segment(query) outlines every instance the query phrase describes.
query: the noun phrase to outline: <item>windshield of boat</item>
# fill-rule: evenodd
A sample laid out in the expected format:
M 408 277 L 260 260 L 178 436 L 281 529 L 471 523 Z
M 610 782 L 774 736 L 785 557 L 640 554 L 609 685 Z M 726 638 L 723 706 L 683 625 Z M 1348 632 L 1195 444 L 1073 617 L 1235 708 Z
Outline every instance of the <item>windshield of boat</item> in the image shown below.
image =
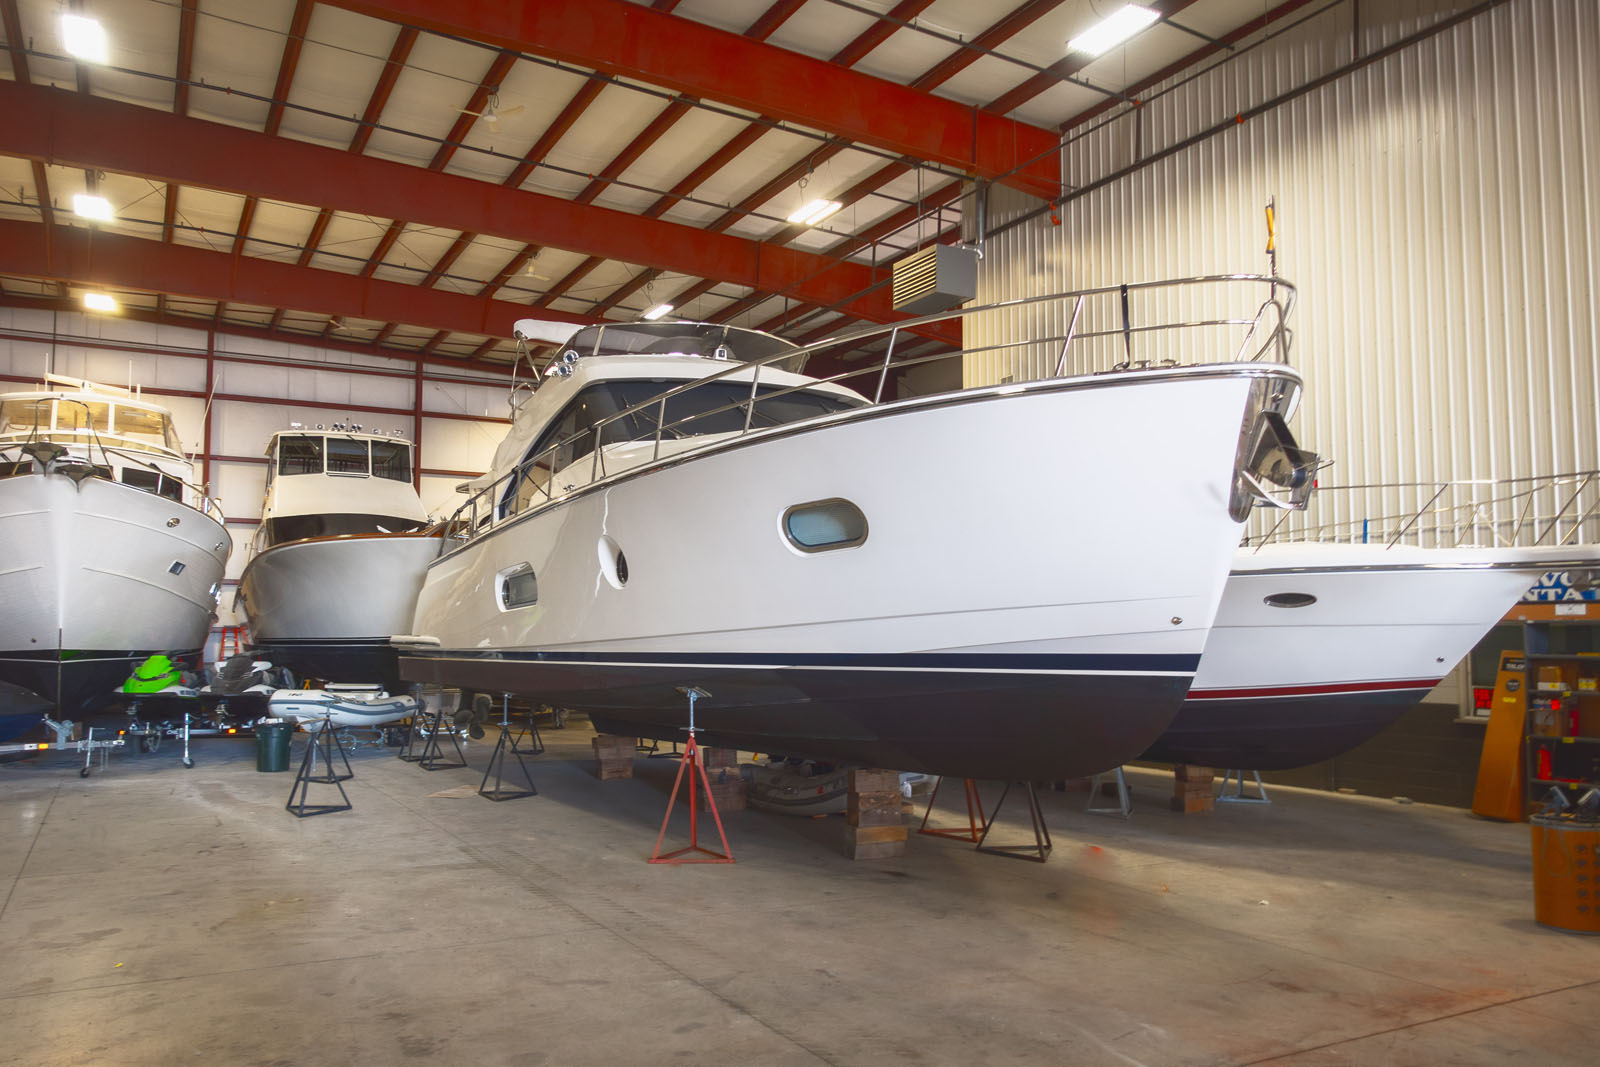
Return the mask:
M 384 479 L 405 482 L 411 481 L 411 446 L 407 442 L 318 435 L 283 435 L 278 438 L 277 473 L 281 475 L 317 474 L 325 473 L 365 476 L 369 474 Z
M 426 524 L 400 517 L 364 514 L 324 513 L 281 517 L 265 520 L 263 542 L 266 548 L 286 542 L 314 538 L 408 532 L 422 529 Z
M 755 362 L 799 349 L 794 344 L 764 332 L 720 324 L 672 322 L 633 322 L 588 327 L 576 333 L 564 347 L 583 357 L 594 355 L 683 354 L 745 362 Z M 771 365 L 777 368 L 798 372 L 805 357 L 799 355 L 793 360 L 780 360 Z
M 121 443 L 154 448 L 181 455 L 182 446 L 170 415 L 164 411 L 131 404 L 81 400 L 67 397 L 35 398 L 0 400 L 0 437 L 14 437 L 70 444 L 83 442 L 85 438 L 99 437 L 107 444 Z
M 595 425 L 604 420 L 685 383 L 674 381 L 615 380 L 593 384 L 579 392 L 541 434 L 525 456 L 502 499 L 502 515 L 512 514 L 526 507 L 553 473 L 590 454 L 595 446 Z M 668 440 L 744 431 L 751 388 L 750 383 L 717 379 L 673 396 L 666 401 L 663 438 Z M 813 390 L 786 391 L 786 386 L 761 387 L 750 421 L 752 430 L 780 425 L 863 406 L 865 399 Z M 632 441 L 654 441 L 661 408 L 654 405 L 608 423 L 600 432 L 602 447 Z

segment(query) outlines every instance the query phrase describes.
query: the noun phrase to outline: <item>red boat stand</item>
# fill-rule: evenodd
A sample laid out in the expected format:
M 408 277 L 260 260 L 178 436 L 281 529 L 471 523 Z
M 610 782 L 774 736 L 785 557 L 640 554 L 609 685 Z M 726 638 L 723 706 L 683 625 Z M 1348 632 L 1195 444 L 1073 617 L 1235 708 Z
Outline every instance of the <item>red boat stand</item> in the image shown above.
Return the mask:
M 974 842 L 979 842 L 988 827 L 988 820 L 984 813 L 975 780 L 970 778 L 964 779 L 969 824 L 968 828 L 930 828 L 928 824 L 943 781 L 941 775 L 929 797 L 927 807 L 918 833 Z
M 690 704 L 690 724 L 687 729 L 688 737 L 669 799 L 668 807 L 652 854 L 648 862 L 654 864 L 697 864 L 734 863 L 706 775 L 700 760 L 694 722 L 694 706 L 696 698 L 711 695 L 698 687 L 680 688 L 688 697 Z M 687 771 L 688 779 L 689 842 L 687 846 L 663 854 L 661 850 L 675 803 Z M 698 822 L 697 785 L 704 791 L 706 808 L 713 818 L 723 851 L 718 852 L 698 844 Z

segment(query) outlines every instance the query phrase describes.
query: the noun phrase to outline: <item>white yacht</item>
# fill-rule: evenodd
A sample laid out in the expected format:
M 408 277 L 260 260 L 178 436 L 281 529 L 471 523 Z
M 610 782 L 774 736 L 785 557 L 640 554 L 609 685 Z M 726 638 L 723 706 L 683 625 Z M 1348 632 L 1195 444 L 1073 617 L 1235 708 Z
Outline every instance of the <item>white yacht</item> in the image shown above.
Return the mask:
M 158 652 L 196 664 L 215 616 L 218 590 L 232 543 L 219 510 L 194 481 L 192 464 L 184 455 L 170 412 L 130 391 L 52 375 L 43 389 L 0 396 L 0 540 L 7 558 L 0 572 L 0 679 L 38 694 L 71 716 L 102 709 L 137 663 Z
M 1240 549 L 1193 685 L 1174 722 L 1143 757 L 1149 760 L 1265 770 L 1290 768 L 1329 759 L 1375 736 L 1428 694 L 1543 575 L 1551 571 L 1600 568 L 1600 545 L 1428 548 L 1407 545 L 1288 543 Z
M 236 594 L 235 607 L 246 614 L 251 645 L 257 654 L 303 678 L 312 677 L 327 681 L 399 685 L 390 635 L 408 631 L 426 564 L 439 554 L 438 531 L 427 532 L 428 516 L 413 483 L 412 443 L 397 437 L 363 432 L 338 424 L 333 431 L 294 429 L 274 434 L 267 447 L 268 476 L 261 520 Z
M 823 347 L 848 350 L 859 336 L 802 350 L 770 335 L 720 324 L 647 322 L 585 327 L 522 321 L 517 335 L 558 345 L 541 387 L 521 404 L 490 472 L 472 484 L 442 557 L 429 565 L 400 667 L 407 680 L 516 694 L 587 712 L 600 731 L 667 739 L 682 736 L 691 685 L 706 691 L 694 713 L 710 744 L 937 773 L 1027 779 L 1093 773 L 1141 753 L 1174 717 L 1197 667 L 1249 509 L 1279 486 L 1307 487 L 1314 458 L 1296 450 L 1284 424 L 1300 394 L 1300 376 L 1279 362 L 1232 362 L 1056 377 L 880 403 L 792 368 Z

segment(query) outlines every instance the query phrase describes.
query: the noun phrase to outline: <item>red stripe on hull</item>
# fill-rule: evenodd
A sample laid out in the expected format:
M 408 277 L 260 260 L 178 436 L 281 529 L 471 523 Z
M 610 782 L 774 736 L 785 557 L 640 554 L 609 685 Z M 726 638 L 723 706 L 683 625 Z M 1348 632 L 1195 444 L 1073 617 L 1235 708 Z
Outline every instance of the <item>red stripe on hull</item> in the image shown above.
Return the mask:
M 1432 690 L 1442 679 L 1430 679 L 1369 681 L 1314 685 L 1191 690 L 1186 698 L 1190 701 L 1205 700 L 1300 697 L 1340 694 L 1410 690 Z

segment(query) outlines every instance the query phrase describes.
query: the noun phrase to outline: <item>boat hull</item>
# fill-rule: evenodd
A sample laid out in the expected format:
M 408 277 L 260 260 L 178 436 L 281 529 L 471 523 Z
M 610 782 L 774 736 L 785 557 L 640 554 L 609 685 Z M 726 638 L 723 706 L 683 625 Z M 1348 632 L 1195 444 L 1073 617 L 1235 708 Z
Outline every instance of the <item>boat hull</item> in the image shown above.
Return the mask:
M 1144 759 L 1232 768 L 1282 770 L 1332 758 L 1376 736 L 1427 695 L 1546 571 L 1600 565 L 1600 548 L 1417 549 L 1408 546 L 1308 544 L 1240 550 L 1193 686 L 1171 726 L 1145 754 Z M 1265 599 L 1287 593 L 1314 595 L 1315 602 L 1296 607 L 1274 607 Z
M 1241 528 L 1227 513 L 1242 423 L 1260 380 L 1298 381 L 1282 368 L 1253 365 L 975 390 L 878 407 L 745 437 L 712 449 L 651 464 L 577 490 L 457 547 L 429 567 L 412 632 L 439 643 L 401 656 L 402 675 L 411 681 L 517 693 L 589 713 L 600 730 L 671 739 L 688 723 L 682 685 L 711 691 L 695 710 L 709 743 L 943 774 L 1032 777 L 1082 775 L 1112 767 L 1147 747 L 1176 714 L 1210 626 Z M 839 498 L 859 506 L 871 531 L 856 547 L 808 554 L 785 540 L 782 516 L 798 504 Z M 505 577 L 521 567 L 538 577 L 537 604 L 507 608 L 501 597 Z M 1163 524 L 1134 524 L 1106 517 L 1147 508 L 1159 501 Z M 615 551 L 626 553 L 628 581 L 616 580 Z
M 274 546 L 254 556 L 241 577 L 238 602 L 246 614 L 252 648 L 259 655 L 303 678 L 311 677 L 338 682 L 374 682 L 392 688 L 400 686 L 396 653 L 388 638 L 411 630 L 417 597 L 428 564 L 439 554 L 440 538 L 418 534 L 385 534 L 308 539 Z
M 180 503 L 100 478 L 86 478 L 79 484 L 62 475 L 37 473 L 0 479 L 0 542 L 8 546 L 9 558 L 0 578 L 0 679 L 34 691 L 67 714 L 85 714 L 104 707 L 136 664 L 155 652 L 177 657 L 198 656 L 214 618 L 216 585 L 221 581 L 231 541 L 219 522 Z

